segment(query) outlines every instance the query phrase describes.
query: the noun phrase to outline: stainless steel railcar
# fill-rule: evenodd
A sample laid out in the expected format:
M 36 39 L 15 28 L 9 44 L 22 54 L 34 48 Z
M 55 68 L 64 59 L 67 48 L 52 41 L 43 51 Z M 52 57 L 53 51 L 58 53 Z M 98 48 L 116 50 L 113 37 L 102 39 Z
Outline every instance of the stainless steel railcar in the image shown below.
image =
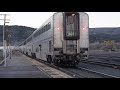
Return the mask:
M 89 17 L 86 13 L 80 12 L 59 12 L 57 13 L 56 13 L 51 17 L 42 25 L 41 25 L 39 29 L 38 29 L 34 32 L 21 44 L 19 48 L 21 52 L 30 56 L 34 58 L 36 58 L 44 60 L 50 63 L 54 63 L 55 65 L 59 65 L 63 64 L 68 65 L 77 65 L 81 60 L 86 59 L 88 58 L 89 46 Z

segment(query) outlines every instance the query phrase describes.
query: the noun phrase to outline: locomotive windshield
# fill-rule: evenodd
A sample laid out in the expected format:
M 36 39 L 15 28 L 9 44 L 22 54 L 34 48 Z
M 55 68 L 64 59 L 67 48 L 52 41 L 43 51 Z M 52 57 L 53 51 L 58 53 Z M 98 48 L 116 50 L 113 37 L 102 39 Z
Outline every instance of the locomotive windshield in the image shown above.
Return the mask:
M 64 18 L 64 39 L 69 40 L 74 40 L 75 38 L 75 40 L 79 39 L 79 13 L 65 13 Z

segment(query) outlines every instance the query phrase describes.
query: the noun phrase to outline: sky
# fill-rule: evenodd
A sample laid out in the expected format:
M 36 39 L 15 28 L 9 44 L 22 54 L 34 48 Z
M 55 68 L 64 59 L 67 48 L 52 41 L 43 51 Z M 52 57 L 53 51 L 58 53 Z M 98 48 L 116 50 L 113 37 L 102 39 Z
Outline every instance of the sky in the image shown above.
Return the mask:
M 7 22 L 10 22 L 5 24 L 9 25 L 19 25 L 31 27 L 35 28 L 39 28 L 42 24 L 43 23 L 55 13 L 56 12 L 0 12 L 0 14 L 9 14 L 6 18 L 11 20 Z M 89 16 L 89 26 L 90 28 L 103 27 L 120 27 L 120 12 L 86 12 Z M 0 25 L 3 25 L 3 20 L 0 20 Z M 0 19 L 3 19 L 3 17 L 4 16 L 0 15 Z

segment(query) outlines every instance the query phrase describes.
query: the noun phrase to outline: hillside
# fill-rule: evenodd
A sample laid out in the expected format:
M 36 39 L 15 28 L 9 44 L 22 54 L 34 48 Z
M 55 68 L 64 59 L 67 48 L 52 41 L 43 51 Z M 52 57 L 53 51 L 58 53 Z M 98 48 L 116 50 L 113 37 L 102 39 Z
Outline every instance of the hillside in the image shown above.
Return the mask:
M 30 35 L 32 34 L 35 29 L 35 28 L 28 27 L 24 26 L 20 26 L 14 25 L 12 26 L 6 26 L 5 29 L 6 33 L 7 31 L 6 35 L 9 34 L 11 34 L 11 38 L 10 38 L 12 45 L 16 45 L 20 43 L 24 40 Z M 4 26 L 0 25 L 0 42 L 2 42 L 3 38 L 3 34 L 2 36 L 3 32 L 3 27 Z
M 117 27 L 113 28 L 115 27 L 111 28 L 90 28 L 90 37 L 89 35 L 90 39 L 90 43 L 98 42 L 102 42 L 106 40 L 115 40 L 115 42 L 120 42 L 120 27 L 116 28 Z M 5 29 L 8 34 L 11 34 L 11 40 L 10 38 L 12 45 L 17 45 L 23 41 L 30 35 L 35 31 L 33 30 L 37 30 L 36 29 L 31 27 L 21 26 L 14 25 L 12 26 L 6 26 L 6 27 Z M 3 34 L 3 26 L 0 25 L 0 45 L 2 45 L 2 41 L 3 37 L 2 32 Z
M 115 40 L 115 42 L 120 42 L 120 27 L 116 27 L 118 28 L 90 28 L 90 43 L 97 42 L 102 42 L 106 40 Z

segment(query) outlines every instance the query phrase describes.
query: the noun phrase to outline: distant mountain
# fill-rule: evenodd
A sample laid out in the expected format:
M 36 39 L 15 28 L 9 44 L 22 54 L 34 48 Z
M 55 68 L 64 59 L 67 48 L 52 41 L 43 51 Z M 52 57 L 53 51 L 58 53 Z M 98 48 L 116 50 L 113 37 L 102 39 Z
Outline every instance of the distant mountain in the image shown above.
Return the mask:
M 20 26 L 15 25 L 11 26 L 5 26 L 5 30 L 6 34 L 4 35 L 8 36 L 9 33 L 11 36 L 10 40 L 11 40 L 12 45 L 16 45 L 22 42 L 23 41 L 30 35 L 35 31 L 35 28 L 28 27 L 24 26 Z M 4 41 L 3 40 L 3 27 L 4 26 L 0 25 L 0 42 Z M 5 38 L 7 38 L 6 36 Z
M 102 42 L 106 40 L 115 40 L 115 42 L 120 42 L 120 27 L 117 28 L 115 27 L 111 28 L 90 28 L 89 31 L 90 43 L 98 42 Z M 7 31 L 6 35 L 9 34 L 11 34 L 11 38 L 10 38 L 12 45 L 17 45 L 21 43 L 22 42 L 33 33 L 36 29 L 37 28 L 35 28 L 24 26 L 12 25 L 14 26 L 6 26 L 5 29 L 6 33 Z M 0 45 L 2 45 L 3 37 L 3 27 L 4 26 L 0 25 Z
M 120 42 L 120 27 L 117 27 L 113 28 L 90 28 L 90 43 L 97 42 L 102 42 L 106 40 L 115 40 L 115 42 Z

